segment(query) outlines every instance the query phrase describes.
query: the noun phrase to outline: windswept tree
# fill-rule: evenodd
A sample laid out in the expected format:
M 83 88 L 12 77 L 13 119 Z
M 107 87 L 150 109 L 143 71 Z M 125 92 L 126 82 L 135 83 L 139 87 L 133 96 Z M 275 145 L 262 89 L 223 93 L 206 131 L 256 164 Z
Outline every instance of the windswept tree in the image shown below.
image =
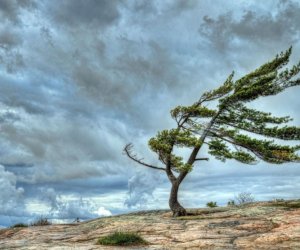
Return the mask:
M 221 86 L 202 95 L 199 100 L 190 106 L 179 106 L 171 110 L 171 115 L 177 125 L 174 129 L 160 131 L 157 135 L 149 140 L 149 148 L 156 153 L 163 166 L 156 166 L 146 163 L 134 153 L 130 143 L 125 146 L 124 151 L 130 159 L 146 167 L 165 172 L 172 185 L 169 200 L 169 204 L 174 216 L 181 216 L 186 215 L 186 209 L 178 202 L 178 189 L 184 179 L 200 161 L 208 160 L 208 158 L 198 156 L 205 143 L 209 149 L 204 151 L 219 160 L 233 159 L 245 164 L 255 164 L 260 160 L 274 164 L 280 164 L 290 162 L 300 162 L 300 157 L 296 152 L 300 150 L 300 146 L 282 144 L 281 140 L 288 141 L 300 141 L 300 127 L 285 125 L 292 120 L 289 116 L 275 117 L 270 113 L 247 107 L 246 104 L 259 98 L 277 94 L 290 87 L 300 85 L 300 78 L 296 78 L 300 70 L 300 63 L 290 68 L 282 69 L 288 63 L 292 50 L 290 48 L 254 71 L 235 81 L 233 79 L 233 72 Z M 190 148 L 190 153 L 186 160 L 173 152 L 176 147 L 183 148 Z

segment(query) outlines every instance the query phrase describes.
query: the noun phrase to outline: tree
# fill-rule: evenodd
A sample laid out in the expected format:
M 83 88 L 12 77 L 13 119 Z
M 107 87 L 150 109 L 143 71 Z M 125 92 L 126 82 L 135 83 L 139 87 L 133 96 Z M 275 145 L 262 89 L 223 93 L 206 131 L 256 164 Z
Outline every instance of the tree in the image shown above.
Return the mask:
M 207 145 L 209 154 L 224 162 L 228 159 L 233 159 L 245 164 L 254 164 L 261 160 L 269 163 L 278 164 L 290 162 L 300 162 L 300 158 L 296 151 L 300 150 L 300 145 L 294 146 L 280 144 L 281 140 L 288 141 L 295 141 L 300 140 L 300 127 L 284 125 L 292 120 L 289 116 L 281 117 L 275 117 L 270 113 L 247 107 L 246 104 L 259 98 L 277 94 L 290 87 L 300 85 L 300 78 L 296 78 L 300 70 L 300 63 L 290 68 L 282 69 L 288 63 L 292 48 L 276 56 L 272 61 L 266 63 L 254 71 L 235 81 L 233 79 L 234 73 L 230 74 L 224 83 L 219 87 L 202 95 L 199 100 L 190 106 L 179 106 L 171 110 L 171 116 L 176 122 L 176 128 L 161 131 L 154 137 L 149 140 L 149 148 L 156 153 L 163 167 L 147 164 L 133 152 L 132 144 L 127 144 L 124 149 L 127 156 L 134 161 L 146 167 L 165 172 L 172 185 L 169 200 L 169 204 L 174 216 L 181 216 L 186 215 L 186 209 L 178 202 L 178 190 L 181 183 L 197 163 L 209 159 L 197 156 L 203 149 L 203 145 Z M 174 153 L 175 147 L 190 148 L 191 152 L 186 161 L 180 156 Z

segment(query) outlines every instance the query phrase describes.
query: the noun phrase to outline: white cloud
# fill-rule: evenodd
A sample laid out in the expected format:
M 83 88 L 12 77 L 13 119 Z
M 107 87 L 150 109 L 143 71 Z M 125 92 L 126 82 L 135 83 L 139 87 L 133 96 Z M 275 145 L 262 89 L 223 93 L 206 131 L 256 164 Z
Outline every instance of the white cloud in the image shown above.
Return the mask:
M 81 197 L 68 196 L 64 195 L 60 195 L 52 188 L 40 188 L 42 199 L 48 206 L 49 210 L 48 215 L 50 219 L 55 219 L 66 220 L 71 221 L 76 219 L 83 220 L 95 218 L 101 216 L 108 216 L 112 214 L 111 212 L 103 207 L 99 207 L 93 200 L 89 199 L 85 199 Z
M 0 191 L 1 189 L 0 196 L 0 227 L 4 227 L 12 225 L 16 223 L 22 222 L 26 223 L 30 217 L 35 216 L 27 209 L 26 202 L 26 195 L 25 191 L 23 187 L 18 187 L 17 182 L 17 176 L 13 173 L 7 170 L 6 170 L 4 166 L 0 165 Z
M 149 200 L 153 203 L 155 199 L 153 195 L 154 192 L 157 187 L 161 182 L 159 176 L 160 172 L 152 171 L 140 170 L 133 176 L 128 180 L 128 192 L 127 197 L 124 203 L 124 204 L 130 208 L 136 208 L 143 209 L 147 208 Z
M 0 191 L 1 189 L 0 198 L 0 214 L 4 215 L 7 214 L 15 215 L 19 215 L 23 214 L 22 195 L 23 197 L 24 189 L 20 187 L 16 187 L 16 183 L 17 179 L 16 176 L 12 173 L 8 171 L 6 171 L 4 167 L 0 164 Z
M 101 207 L 96 211 L 94 212 L 99 216 L 110 216 L 113 214 L 111 212 L 103 207 Z

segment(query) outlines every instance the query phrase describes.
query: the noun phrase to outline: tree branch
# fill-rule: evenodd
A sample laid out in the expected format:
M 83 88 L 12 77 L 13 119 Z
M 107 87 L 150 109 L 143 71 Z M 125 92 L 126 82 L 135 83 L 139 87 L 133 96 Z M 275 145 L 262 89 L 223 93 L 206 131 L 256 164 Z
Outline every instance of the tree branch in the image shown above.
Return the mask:
M 223 140 L 233 145 L 235 145 L 243 148 L 251 152 L 260 159 L 265 160 L 265 159 L 261 154 L 250 147 L 247 146 L 240 143 L 238 143 L 232 140 L 226 139 L 223 135 L 219 135 L 216 133 L 211 131 L 209 132 L 214 134 L 214 136 L 215 136 L 222 140 Z
M 146 163 L 141 160 L 143 159 L 138 159 L 137 156 L 138 155 L 132 154 L 132 149 L 133 145 L 130 143 L 128 144 L 124 147 L 124 151 L 127 156 L 134 161 L 142 165 L 153 169 L 166 171 L 166 169 L 161 167 L 157 167 Z
M 199 140 L 202 143 L 198 146 L 194 147 L 194 148 L 187 162 L 188 164 L 192 165 L 194 162 L 200 149 L 202 145 L 205 140 L 206 136 L 208 135 L 211 128 L 214 124 L 215 120 L 216 120 L 223 110 L 221 108 L 216 115 L 212 118 L 204 130 Z
M 208 161 L 210 159 L 208 158 L 196 158 L 195 161 L 204 161 L 202 160 Z

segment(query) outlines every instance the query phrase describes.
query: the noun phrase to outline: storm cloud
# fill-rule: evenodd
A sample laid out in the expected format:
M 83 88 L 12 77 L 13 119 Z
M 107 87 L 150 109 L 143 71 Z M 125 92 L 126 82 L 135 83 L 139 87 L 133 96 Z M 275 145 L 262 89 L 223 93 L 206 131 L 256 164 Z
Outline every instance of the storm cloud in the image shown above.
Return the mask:
M 0 166 L 1 179 L 0 180 L 1 190 L 5 190 L 5 192 L 2 192 L 0 197 L 1 201 L 1 208 L 0 206 L 1 213 L 7 214 L 13 206 L 16 206 L 20 199 L 24 191 L 22 188 L 17 188 L 16 185 L 16 176 L 13 174 L 5 170 L 3 166 Z
M 0 185 L 7 193 L 0 193 L 0 226 L 7 226 L 14 222 L 30 221 L 43 211 L 48 211 L 48 215 L 55 220 L 78 217 L 82 219 L 148 208 L 167 208 L 169 182 L 162 173 L 150 172 L 134 164 L 121 153 L 125 143 L 133 142 L 137 153 L 153 164 L 158 163 L 156 158 L 147 147 L 147 140 L 159 130 L 171 128 L 174 124 L 169 115 L 169 110 L 175 106 L 189 104 L 197 100 L 202 92 L 217 87 L 234 70 L 237 78 L 261 65 L 292 45 L 293 49 L 291 64 L 300 61 L 300 5 L 298 1 L 239 1 L 231 2 L 220 0 L 214 2 L 190 0 L 150 1 L 70 1 L 0 0 L 0 165 Z M 296 164 L 273 168 L 263 163 L 250 168 L 231 161 L 223 163 L 211 159 L 200 166 L 196 166 L 193 173 L 183 183 L 180 198 L 186 206 L 200 206 L 212 199 L 224 204 L 238 193 L 245 191 L 253 193 L 257 200 L 275 197 L 295 198 L 298 191 L 291 188 L 291 183 L 296 182 L 299 171 Z M 294 123 L 299 126 L 299 107 L 298 88 L 252 104 L 277 115 L 290 115 L 295 118 Z M 18 215 L 21 208 L 24 213 Z

